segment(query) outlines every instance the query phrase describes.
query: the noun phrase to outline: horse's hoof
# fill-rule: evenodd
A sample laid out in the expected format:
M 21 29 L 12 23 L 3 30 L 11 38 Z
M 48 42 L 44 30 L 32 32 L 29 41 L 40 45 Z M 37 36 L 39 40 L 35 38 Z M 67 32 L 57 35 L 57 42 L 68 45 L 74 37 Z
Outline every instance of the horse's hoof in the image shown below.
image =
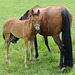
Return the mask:
M 61 72 L 66 73 L 67 69 L 66 71 L 66 67 L 63 67 L 61 70 Z
M 26 70 L 28 67 L 26 64 L 25 66 Z
M 52 52 L 50 51 L 52 50 L 48 49 L 49 52 Z
M 36 58 L 40 55 L 36 55 L 35 58 Z
M 52 50 L 48 51 L 51 52 L 51 51 Z

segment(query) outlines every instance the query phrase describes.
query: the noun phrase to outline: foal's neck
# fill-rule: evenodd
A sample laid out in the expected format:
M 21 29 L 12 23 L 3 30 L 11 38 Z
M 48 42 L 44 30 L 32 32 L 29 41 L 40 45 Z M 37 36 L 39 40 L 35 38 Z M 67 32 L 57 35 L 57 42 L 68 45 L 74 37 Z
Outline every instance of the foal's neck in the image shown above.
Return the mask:
M 32 18 L 29 19 L 29 24 L 31 32 L 31 33 L 35 35 L 36 33 L 35 28 L 34 30 L 34 26 L 32 22 Z
M 25 23 L 28 27 L 31 33 L 31 34 L 35 34 L 36 32 L 32 23 L 32 18 L 31 18 L 27 20 L 25 20 Z

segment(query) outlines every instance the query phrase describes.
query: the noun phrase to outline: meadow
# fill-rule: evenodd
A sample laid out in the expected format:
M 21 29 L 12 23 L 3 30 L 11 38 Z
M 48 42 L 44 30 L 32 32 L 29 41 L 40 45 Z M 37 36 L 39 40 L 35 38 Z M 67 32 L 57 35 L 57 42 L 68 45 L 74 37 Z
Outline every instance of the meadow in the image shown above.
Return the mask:
M 0 75 L 75 75 L 75 0 L 0 0 Z M 55 43 L 52 37 L 48 37 L 49 42 L 49 46 L 51 50 L 51 51 L 50 53 L 45 45 L 44 40 L 42 36 L 38 34 L 37 37 L 38 44 L 39 56 L 36 60 L 35 55 L 35 49 L 33 46 L 33 52 L 34 64 L 31 64 L 29 59 L 30 55 L 30 50 L 28 50 L 28 69 L 25 69 L 24 61 L 25 55 L 25 50 L 24 41 L 25 40 L 21 39 L 15 44 L 13 44 L 11 43 L 9 50 L 9 57 L 11 62 L 10 64 L 6 63 L 5 52 L 6 54 L 5 45 L 4 47 L 3 31 L 3 25 L 4 21 L 10 18 L 17 18 L 19 19 L 26 11 L 30 9 L 36 5 L 39 5 L 45 7 L 53 5 L 54 5 L 57 4 L 65 6 L 72 12 L 73 18 L 72 26 L 71 31 L 72 41 L 73 57 L 73 64 L 74 62 L 73 68 L 71 68 L 67 67 L 67 73 L 62 73 L 60 70 L 60 64 L 59 66 L 60 58 L 60 51 L 58 47 Z M 29 47 L 28 49 L 30 49 Z

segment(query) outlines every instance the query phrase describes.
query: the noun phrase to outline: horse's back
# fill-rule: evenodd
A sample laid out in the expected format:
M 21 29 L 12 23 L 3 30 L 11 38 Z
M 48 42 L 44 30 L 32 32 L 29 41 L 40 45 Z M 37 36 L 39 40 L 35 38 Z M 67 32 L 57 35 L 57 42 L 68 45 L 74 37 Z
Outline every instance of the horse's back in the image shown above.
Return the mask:
M 41 34 L 49 36 L 47 35 L 51 36 L 49 35 L 55 35 L 60 33 L 62 28 L 62 22 L 61 9 L 64 8 L 62 9 L 67 9 L 69 13 L 70 17 L 70 21 L 72 24 L 72 15 L 68 8 L 65 7 L 60 5 L 55 5 L 51 6 L 44 8 L 44 11 L 43 9 L 40 15 L 41 17 Z M 70 26 L 71 26 L 71 25 L 70 24 Z

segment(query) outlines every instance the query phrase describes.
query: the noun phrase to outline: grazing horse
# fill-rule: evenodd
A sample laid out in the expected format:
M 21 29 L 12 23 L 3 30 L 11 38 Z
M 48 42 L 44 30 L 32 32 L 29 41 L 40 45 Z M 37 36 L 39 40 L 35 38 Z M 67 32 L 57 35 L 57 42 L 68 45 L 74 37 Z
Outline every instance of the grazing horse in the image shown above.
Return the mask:
M 33 9 L 31 12 L 31 15 L 28 20 L 23 20 L 23 21 L 16 19 L 10 19 L 6 20 L 4 24 L 3 25 L 3 35 L 5 39 L 5 43 L 6 53 L 6 62 L 10 63 L 9 56 L 8 57 L 8 52 L 9 46 L 13 38 L 14 38 L 13 35 L 19 38 L 23 38 L 24 39 L 25 47 L 25 59 L 24 64 L 25 62 L 25 68 L 28 68 L 27 64 L 27 60 L 28 48 L 28 42 L 30 39 L 30 59 L 32 64 L 33 62 L 32 56 L 33 46 L 33 41 L 37 33 L 36 31 L 40 31 L 40 27 L 39 23 L 40 25 L 39 16 L 40 12 L 39 9 L 37 13 L 34 13 Z
M 70 28 L 71 30 L 72 22 L 72 14 L 69 9 L 61 5 L 55 5 L 47 7 L 42 7 L 37 5 L 37 6 L 34 7 L 28 11 L 27 12 L 25 15 L 20 18 L 22 20 L 27 18 L 25 17 L 27 17 L 32 13 L 30 13 L 33 9 L 35 12 L 39 9 L 40 10 L 40 14 L 39 17 L 41 21 L 40 22 L 40 34 L 44 36 L 45 38 L 45 40 L 47 44 L 45 45 L 48 45 L 47 36 L 52 36 L 55 42 L 58 46 L 60 50 L 61 53 L 60 58 L 60 62 L 61 70 L 64 71 L 67 69 L 62 67 L 67 66 L 72 67 L 73 66 L 73 62 L 72 49 L 71 33 Z M 59 35 L 61 31 L 62 33 L 62 40 L 61 42 Z M 64 63 L 63 61 L 64 58 Z

